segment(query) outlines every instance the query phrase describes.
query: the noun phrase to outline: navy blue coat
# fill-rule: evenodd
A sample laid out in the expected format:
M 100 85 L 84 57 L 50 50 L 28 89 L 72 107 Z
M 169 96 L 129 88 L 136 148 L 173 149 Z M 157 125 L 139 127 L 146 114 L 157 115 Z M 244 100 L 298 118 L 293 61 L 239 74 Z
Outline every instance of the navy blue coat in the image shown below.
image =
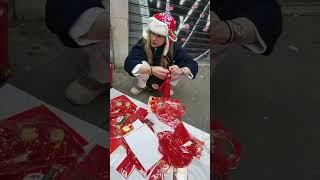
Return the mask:
M 193 75 L 193 78 L 195 78 L 198 72 L 198 64 L 182 47 L 174 43 L 173 46 L 173 58 L 172 62 L 169 62 L 169 65 L 176 65 L 180 67 L 188 67 Z M 142 61 L 148 61 L 147 58 L 144 48 L 144 44 L 142 39 L 138 41 L 138 42 L 131 50 L 125 61 L 124 65 L 124 69 L 129 73 L 129 75 L 133 76 L 132 71 L 135 66 L 142 63 Z M 161 57 L 163 53 L 164 48 L 164 44 L 162 47 L 156 48 L 152 48 L 153 52 L 153 66 L 159 66 L 160 64 Z M 147 81 L 147 85 L 150 89 L 154 88 L 152 84 L 157 84 L 159 87 L 163 82 L 164 81 L 160 79 L 155 76 L 151 75 Z
M 72 26 L 79 17 L 83 13 L 90 8 L 95 7 L 99 7 L 104 8 L 101 0 L 46 0 L 45 20 L 46 24 L 49 29 L 58 36 L 65 46 L 77 48 L 80 47 L 68 34 Z
M 282 20 L 281 9 L 278 3 L 274 0 L 215 0 L 211 5 L 211 9 L 223 20 L 228 20 L 240 17 L 245 17 L 251 20 L 256 26 L 262 38 L 265 42 L 267 46 L 267 49 L 264 55 L 269 55 L 272 51 L 275 44 L 282 31 Z
M 198 71 L 198 63 L 187 53 L 185 49 L 178 45 L 174 43 L 173 46 L 173 61 L 170 65 L 176 65 L 180 67 L 188 67 L 191 71 L 194 77 L 192 78 L 195 78 Z M 142 63 L 142 61 L 148 61 L 147 58 L 144 48 L 144 44 L 142 39 L 138 41 L 138 42 L 131 50 L 125 61 L 124 66 L 125 70 L 130 74 L 128 75 L 134 76 L 131 72 L 135 66 Z M 161 55 L 163 54 L 164 44 L 163 46 L 156 49 L 152 47 L 153 53 L 153 66 L 159 66 L 160 64 Z

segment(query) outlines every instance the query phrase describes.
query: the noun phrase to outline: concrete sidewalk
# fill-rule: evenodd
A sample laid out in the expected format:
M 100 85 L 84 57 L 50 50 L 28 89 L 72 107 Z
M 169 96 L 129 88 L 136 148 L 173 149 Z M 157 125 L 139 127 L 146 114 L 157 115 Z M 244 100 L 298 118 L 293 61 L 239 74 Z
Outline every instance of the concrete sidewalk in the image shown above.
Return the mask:
M 315 180 L 320 179 L 319 153 L 320 147 L 320 120 L 319 110 L 320 104 L 320 70 L 320 57 L 319 53 L 320 45 L 320 16 L 284 16 L 284 29 L 281 37 L 275 48 L 274 53 L 268 57 L 254 55 L 239 47 L 232 47 L 216 58 L 222 62 L 217 65 L 214 77 L 214 103 L 216 116 L 222 121 L 226 128 L 231 130 L 241 141 L 243 151 L 239 169 L 232 172 L 230 180 Z

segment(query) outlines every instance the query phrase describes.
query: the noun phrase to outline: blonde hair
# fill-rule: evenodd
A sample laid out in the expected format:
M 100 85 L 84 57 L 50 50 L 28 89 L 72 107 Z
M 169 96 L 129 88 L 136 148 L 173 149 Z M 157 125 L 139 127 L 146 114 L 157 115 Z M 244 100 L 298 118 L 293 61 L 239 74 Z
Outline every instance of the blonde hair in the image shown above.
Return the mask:
M 149 30 L 148 29 L 147 34 L 148 32 L 147 37 L 143 38 L 144 44 L 144 49 L 148 60 L 148 64 L 152 65 L 153 63 L 153 56 L 151 42 L 151 38 L 154 33 L 153 33 Z M 172 63 L 173 59 L 173 45 L 171 42 L 171 44 L 168 51 L 167 55 L 165 57 L 162 53 L 160 61 L 160 66 L 164 68 L 168 68 L 169 64 Z

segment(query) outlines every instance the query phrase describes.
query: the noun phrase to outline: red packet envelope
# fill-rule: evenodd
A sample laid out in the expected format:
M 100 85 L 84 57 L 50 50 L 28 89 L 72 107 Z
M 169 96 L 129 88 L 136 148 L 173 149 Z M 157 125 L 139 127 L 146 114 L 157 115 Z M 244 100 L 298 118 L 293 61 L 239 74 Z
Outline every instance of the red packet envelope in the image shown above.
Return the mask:
M 144 121 L 146 116 L 148 115 L 148 111 L 146 109 L 140 108 L 133 114 L 134 115 L 129 116 L 127 120 L 124 124 L 125 125 L 130 124 L 128 123 L 132 123 L 138 119 L 142 122 Z
M 139 108 L 138 110 L 129 116 L 127 117 L 121 116 L 117 118 L 117 119 L 121 120 L 119 121 L 110 122 L 113 124 L 110 127 L 110 135 L 111 139 L 120 138 L 134 129 L 134 128 L 132 125 L 132 123 L 136 121 L 138 119 L 142 121 L 144 120 L 148 113 L 148 111 L 142 108 Z M 120 123 L 120 121 L 123 121 L 123 122 Z
M 116 118 L 120 116 L 130 115 L 134 113 L 136 110 L 137 106 L 124 95 L 120 95 L 122 96 L 119 96 L 110 100 L 110 118 L 112 119 Z
M 122 138 L 112 138 L 114 139 L 110 139 L 110 154 L 112 154 L 118 147 L 122 145 L 123 141 L 122 143 Z

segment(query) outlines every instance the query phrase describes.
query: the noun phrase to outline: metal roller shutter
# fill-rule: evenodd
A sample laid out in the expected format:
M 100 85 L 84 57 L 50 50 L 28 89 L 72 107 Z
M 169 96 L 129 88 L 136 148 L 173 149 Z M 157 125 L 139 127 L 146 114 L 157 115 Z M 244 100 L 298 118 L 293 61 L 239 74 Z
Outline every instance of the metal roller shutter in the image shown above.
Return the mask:
M 148 22 L 148 18 L 154 14 L 158 12 L 162 12 L 167 11 L 176 19 L 177 23 L 177 27 L 176 32 L 178 39 L 177 43 L 181 45 L 187 49 L 188 53 L 196 59 L 203 57 L 208 54 L 210 47 L 209 48 L 210 16 L 210 0 L 129 0 L 129 49 L 142 37 L 142 31 L 146 26 Z

